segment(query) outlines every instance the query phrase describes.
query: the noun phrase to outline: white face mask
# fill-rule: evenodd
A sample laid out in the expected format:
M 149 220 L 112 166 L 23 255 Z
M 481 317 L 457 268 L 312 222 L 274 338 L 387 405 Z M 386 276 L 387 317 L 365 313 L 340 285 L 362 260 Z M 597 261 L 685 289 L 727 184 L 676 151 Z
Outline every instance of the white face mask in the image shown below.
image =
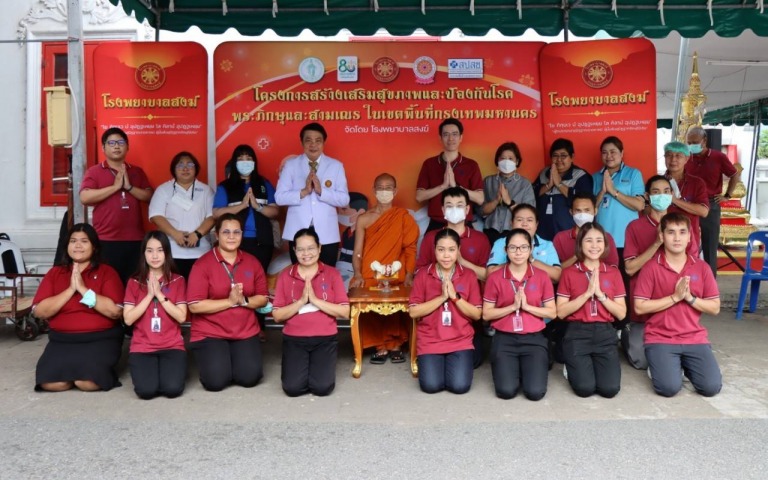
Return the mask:
M 355 224 L 351 221 L 351 217 L 348 215 L 338 215 L 338 223 L 344 226 L 349 227 L 353 226 Z
M 466 216 L 464 207 L 448 207 L 450 208 L 445 208 L 444 217 L 446 221 L 452 224 L 460 224 L 465 220 Z
M 245 176 L 250 175 L 254 171 L 255 167 L 255 162 L 250 160 L 238 160 L 236 163 L 236 168 L 239 174 Z
M 392 202 L 394 197 L 394 191 L 378 190 L 375 192 L 377 201 L 382 204 L 388 204 Z
M 503 160 L 499 160 L 498 164 L 498 168 L 501 173 L 508 174 L 513 173 L 517 167 L 516 163 L 512 160 L 505 159 Z
M 585 224 L 594 220 L 594 215 L 587 213 L 580 212 L 573 215 L 573 219 L 576 225 L 580 228 Z

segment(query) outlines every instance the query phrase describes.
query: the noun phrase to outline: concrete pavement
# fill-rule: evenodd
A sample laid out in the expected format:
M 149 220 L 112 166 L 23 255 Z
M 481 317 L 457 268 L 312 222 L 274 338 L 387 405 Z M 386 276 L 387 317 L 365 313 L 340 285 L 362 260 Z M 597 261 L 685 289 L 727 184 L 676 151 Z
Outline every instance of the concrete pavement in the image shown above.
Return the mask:
M 253 389 L 232 387 L 218 394 L 202 390 L 192 361 L 186 394 L 175 400 L 140 401 L 134 395 L 127 369 L 121 368 L 123 387 L 104 393 L 39 394 L 32 391 L 35 364 L 47 339 L 20 343 L 9 326 L 0 329 L 0 440 L 5 447 L 0 455 L 0 478 L 389 478 L 515 478 L 766 478 L 768 470 L 768 321 L 765 308 L 736 321 L 731 307 L 738 277 L 720 277 L 724 306 L 720 315 L 704 319 L 724 377 L 724 391 L 714 398 L 704 398 L 692 392 L 689 382 L 678 396 L 668 399 L 655 396 L 645 373 L 622 364 L 622 390 L 615 399 L 578 398 L 571 392 L 558 364 L 550 373 L 548 394 L 540 403 L 518 398 L 506 402 L 495 398 L 488 363 L 476 371 L 472 389 L 466 396 L 421 394 L 406 364 L 364 365 L 361 379 L 351 379 L 352 349 L 348 331 L 341 331 L 336 391 L 329 397 L 287 398 L 280 389 L 280 332 L 270 329 L 265 347 L 265 380 Z

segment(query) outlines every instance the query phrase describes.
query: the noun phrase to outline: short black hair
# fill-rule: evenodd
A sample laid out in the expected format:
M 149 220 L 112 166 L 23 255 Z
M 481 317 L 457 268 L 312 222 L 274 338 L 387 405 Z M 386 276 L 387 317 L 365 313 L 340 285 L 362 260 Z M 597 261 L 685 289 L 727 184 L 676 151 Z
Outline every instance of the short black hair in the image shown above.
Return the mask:
M 127 135 L 123 130 L 117 127 L 110 127 L 102 134 L 101 141 L 102 146 L 105 146 L 109 136 L 113 135 L 117 135 L 121 136 L 128 146 L 129 141 Z
M 172 177 L 175 178 L 175 174 L 176 168 L 178 164 L 184 157 L 188 157 L 194 165 L 195 169 L 195 178 L 199 174 L 200 168 L 199 162 L 195 156 L 191 153 L 187 151 L 181 151 L 174 156 L 171 162 L 170 167 L 170 172 Z
M 450 187 L 444 190 L 441 195 L 441 203 L 444 204 L 446 197 L 463 197 L 468 205 L 470 205 L 470 201 L 469 196 L 466 190 L 460 187 L 456 186 L 457 187 Z
M 73 234 L 79 232 L 85 233 L 92 246 L 92 253 L 90 261 L 91 268 L 96 268 L 101 262 L 101 244 L 97 233 L 94 227 L 87 223 L 79 223 L 74 225 L 69 231 L 67 235 L 67 246 Z M 73 260 L 68 253 L 68 246 L 63 249 L 60 261 L 60 265 L 68 266 L 73 264 Z
M 453 125 L 457 127 L 459 131 L 460 134 L 463 134 L 463 129 L 464 131 L 463 125 L 458 119 L 450 117 L 450 118 L 445 119 L 439 126 L 439 135 L 442 135 L 443 131 L 443 128 L 448 125 Z
M 612 144 L 616 146 L 620 152 L 623 152 L 624 148 L 623 142 L 617 137 L 615 136 L 609 136 L 604 139 L 601 144 L 600 149 L 602 150 L 603 147 L 608 144 Z
M 571 199 L 571 205 L 573 205 L 573 202 L 578 199 L 586 199 L 590 200 L 594 208 L 595 206 L 596 208 L 596 197 L 592 193 L 585 191 L 576 191 Z
M 662 175 L 654 175 L 647 180 L 645 186 L 645 192 L 650 194 L 650 190 L 652 186 L 652 184 L 658 181 L 663 181 L 667 182 L 670 186 L 671 188 L 671 183 L 668 178 Z
M 522 164 L 522 157 L 518 146 L 513 142 L 505 142 L 498 147 L 495 154 L 494 158 L 494 162 L 498 167 L 499 158 L 503 152 L 508 150 L 513 152 L 517 160 L 517 167 L 519 168 Z
M 456 245 L 460 247 L 460 237 L 457 232 L 452 229 L 448 228 L 440 229 L 435 236 L 434 246 L 436 248 L 439 241 L 444 238 L 449 238 L 453 240 L 456 244 Z
M 555 151 L 563 149 L 568 152 L 569 156 L 573 156 L 575 152 L 574 149 L 573 143 L 571 140 L 563 138 L 557 138 L 552 144 L 549 151 L 550 157 L 554 154 Z
M 315 131 L 321 133 L 324 141 L 327 140 L 327 133 L 323 126 L 317 122 L 313 122 L 306 125 L 301 129 L 300 134 L 300 140 L 303 141 L 305 132 L 310 131 Z

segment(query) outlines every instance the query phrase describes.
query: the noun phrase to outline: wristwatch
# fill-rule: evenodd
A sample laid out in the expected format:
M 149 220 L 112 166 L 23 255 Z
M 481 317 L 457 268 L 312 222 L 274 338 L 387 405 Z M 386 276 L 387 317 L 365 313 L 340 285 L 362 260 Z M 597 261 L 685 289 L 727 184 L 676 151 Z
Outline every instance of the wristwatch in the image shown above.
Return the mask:
M 691 299 L 690 301 L 686 300 L 687 303 L 692 306 L 696 301 L 697 299 L 697 297 L 692 295 Z
M 456 292 L 455 299 L 453 299 L 454 304 L 455 303 L 462 299 L 461 294 L 458 292 Z

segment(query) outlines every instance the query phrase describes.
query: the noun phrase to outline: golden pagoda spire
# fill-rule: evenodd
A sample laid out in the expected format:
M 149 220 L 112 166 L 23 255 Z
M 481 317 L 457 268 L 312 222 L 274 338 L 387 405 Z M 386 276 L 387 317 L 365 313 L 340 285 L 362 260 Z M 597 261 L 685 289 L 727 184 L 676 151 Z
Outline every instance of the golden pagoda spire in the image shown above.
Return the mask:
M 687 131 L 691 126 L 701 126 L 704 113 L 704 105 L 708 97 L 701 91 L 701 82 L 698 67 L 698 54 L 694 51 L 693 60 L 692 73 L 689 82 L 689 87 L 688 91 L 681 100 L 681 112 L 678 120 L 677 139 L 684 142 Z

